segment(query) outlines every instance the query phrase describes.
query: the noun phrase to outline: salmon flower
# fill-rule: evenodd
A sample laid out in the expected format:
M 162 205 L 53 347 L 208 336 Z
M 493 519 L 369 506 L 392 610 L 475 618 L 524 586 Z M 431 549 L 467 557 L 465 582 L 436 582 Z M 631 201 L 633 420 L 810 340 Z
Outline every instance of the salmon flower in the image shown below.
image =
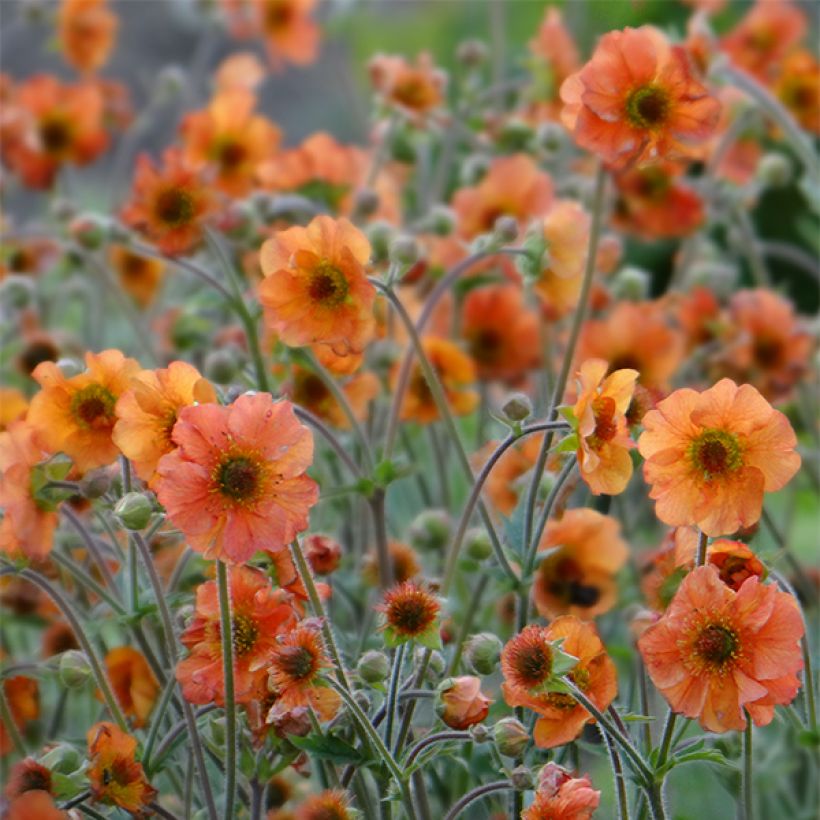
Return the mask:
M 145 725 L 156 701 L 159 691 L 159 683 L 142 653 L 128 645 L 111 650 L 105 657 L 105 664 L 109 679 L 117 700 L 124 714 L 131 718 L 134 728 L 139 728 Z M 102 694 L 98 691 L 97 696 L 99 700 L 103 700 Z
M 48 791 L 34 789 L 27 791 L 11 799 L 4 815 L 4 820 L 31 820 L 35 818 L 39 820 L 70 820 L 70 815 L 66 812 L 58 809 Z
M 638 442 L 639 450 L 645 459 L 644 475 L 651 488 L 650 497 L 656 500 L 656 514 L 660 520 L 672 526 L 697 525 L 706 535 L 715 536 L 733 533 L 758 521 L 761 514 L 764 493 L 781 489 L 799 469 L 801 458 L 795 451 L 796 439 L 787 417 L 772 408 L 754 387 L 747 385 L 738 386 L 729 379 L 724 379 L 702 393 L 686 388 L 677 390 L 643 417 L 644 431 Z
M 533 599 L 539 614 L 548 618 L 563 614 L 571 614 L 589 620 L 613 607 L 616 596 L 615 575 L 628 559 L 628 547 L 621 537 L 617 519 L 586 508 L 567 511 L 561 519 L 549 521 L 538 550 L 546 554 L 539 566 L 533 586 Z
M 585 724 L 593 721 L 591 714 L 568 693 L 561 691 L 551 691 L 548 682 L 555 673 L 553 642 L 560 641 L 561 651 L 577 659 L 568 674 L 569 679 L 603 712 L 617 695 L 617 677 L 614 662 L 609 658 L 593 624 L 581 621 L 572 615 L 556 618 L 547 628 L 531 624 L 508 642 L 502 652 L 501 664 L 504 677 L 502 692 L 507 705 L 532 709 L 539 715 L 534 728 L 534 741 L 539 748 L 552 748 L 572 741 L 580 734 Z
M 691 155 L 694 148 L 705 141 L 715 129 L 720 113 L 720 104 L 693 75 L 683 47 L 671 45 L 660 31 L 650 26 L 609 32 L 601 38 L 590 61 L 563 82 L 560 92 L 564 105 L 561 118 L 580 146 L 596 154 L 614 168 L 624 168 L 637 162 L 658 158 Z
M 421 117 L 442 105 L 444 92 L 446 85 L 446 74 L 435 68 L 431 56 L 426 52 L 418 55 L 415 65 L 408 62 L 403 57 L 379 54 L 372 58 L 368 65 L 371 84 L 387 105 L 393 106 L 412 117 Z
M 143 234 L 163 252 L 170 255 L 183 254 L 190 251 L 201 241 L 204 219 L 214 210 L 215 200 L 212 192 L 202 179 L 199 171 L 186 162 L 179 148 L 172 148 L 165 151 L 162 167 L 158 169 L 148 156 L 143 154 L 137 160 L 131 200 L 122 208 L 121 217 L 127 225 Z
M 229 407 L 206 404 L 182 408 L 171 438 L 178 448 L 160 459 L 154 484 L 159 501 L 165 506 L 170 519 L 185 535 L 190 546 L 208 557 L 244 564 L 256 551 L 275 552 L 286 548 L 298 532 L 308 527 L 308 510 L 318 499 L 318 485 L 304 473 L 313 459 L 313 440 L 310 431 L 298 422 L 288 401 L 274 402 L 270 394 L 242 395 Z
M 439 377 L 452 412 L 457 415 L 467 415 L 478 405 L 478 394 L 468 388 L 476 379 L 475 363 L 452 342 L 441 338 L 431 336 L 423 339 L 422 344 L 426 356 Z M 415 363 L 412 370 L 409 384 L 402 406 L 400 415 L 402 420 L 412 420 L 421 423 L 429 423 L 439 418 L 439 412 L 428 383 L 419 364 Z M 391 387 L 395 388 L 397 382 L 399 368 L 398 363 L 391 372 Z
M 117 420 L 113 430 L 113 440 L 124 455 L 132 461 L 135 472 L 145 482 L 152 483 L 160 459 L 175 449 L 172 433 L 181 409 L 196 404 L 216 403 L 217 398 L 214 388 L 193 366 L 181 361 L 173 361 L 167 368 L 141 371 L 132 377 L 129 388 L 121 395 L 115 407 Z
M 330 389 L 322 378 L 310 370 L 294 366 L 292 372 L 292 378 L 287 393 L 293 402 L 309 410 L 319 418 L 340 429 L 350 428 L 350 421 Z M 366 416 L 369 405 L 378 394 L 380 389 L 378 378 L 372 372 L 362 372 L 351 377 L 339 386 L 346 398 L 356 420 L 361 422 Z
M 549 6 L 535 36 L 528 43 L 529 50 L 533 57 L 531 64 L 533 75 L 533 87 L 531 93 L 533 99 L 532 114 L 537 117 L 548 119 L 557 119 L 561 104 L 559 93 L 560 87 L 566 78 L 577 71 L 580 66 L 580 60 L 577 47 L 564 22 L 561 10 L 554 6 Z
M 614 495 L 624 491 L 633 471 L 629 450 L 635 446 L 629 435 L 626 413 L 630 405 L 638 372 L 630 369 L 615 370 L 607 377 L 609 365 L 602 358 L 584 361 L 577 375 L 578 397 L 572 409 L 575 431 L 578 441 L 577 457 L 581 476 L 595 495 L 602 494 Z
M 265 117 L 254 113 L 257 97 L 246 88 L 220 92 L 213 99 L 207 109 L 186 114 L 181 126 L 184 157 L 195 168 L 206 166 L 214 170 L 216 187 L 233 198 L 246 196 L 253 187 L 257 167 L 277 150 L 281 137 L 280 129 Z
M 464 676 L 455 678 L 446 678 L 437 688 L 438 705 L 437 710 L 443 722 L 452 729 L 461 730 L 467 729 L 471 726 L 482 721 L 487 717 L 492 700 L 481 692 L 481 679 L 475 676 Z
M 590 820 L 600 803 L 600 791 L 593 789 L 589 776 L 573 777 L 568 771 L 551 762 L 544 766 L 539 774 L 538 784 L 533 802 L 521 815 L 521 820 Z
M 108 465 L 116 459 L 119 451 L 111 436 L 116 421 L 115 408 L 118 398 L 128 389 L 130 378 L 140 370 L 138 361 L 125 357 L 119 350 L 110 349 L 97 354 L 89 352 L 85 355 L 86 371 L 68 379 L 54 362 L 45 362 L 39 365 L 31 375 L 43 388 L 33 397 L 26 420 L 38 434 L 45 448 L 51 452 L 63 452 L 72 458 L 77 469 L 82 472 Z
M 251 0 L 259 26 L 259 30 L 265 42 L 271 65 L 278 68 L 284 61 L 299 65 L 308 65 L 316 60 L 321 31 L 312 16 L 317 0 Z
M 109 261 L 123 290 L 128 294 L 141 309 L 145 309 L 153 302 L 162 283 L 165 270 L 165 265 L 161 260 L 136 253 L 125 245 L 110 245 L 109 256 Z
M 149 784 L 141 763 L 136 760 L 137 740 L 112 723 L 99 722 L 87 732 L 90 766 L 87 773 L 93 798 L 98 802 L 119 807 L 137 816 L 141 814 L 156 795 L 156 790 Z
M 820 64 L 814 55 L 808 50 L 801 49 L 791 53 L 782 63 L 782 68 L 775 85 L 775 92 L 777 96 L 798 122 L 802 128 L 820 136 Z
M 361 352 L 373 337 L 375 330 L 373 307 L 376 291 L 366 278 L 365 266 L 369 260 L 371 249 L 366 237 L 346 219 L 335 220 L 326 216 L 318 216 L 306 228 L 295 226 L 280 232 L 263 244 L 260 253 L 261 267 L 266 277 L 259 287 L 259 298 L 265 310 L 265 321 L 287 346 L 300 346 L 316 343 L 328 345 L 339 355 Z
M 704 729 L 715 732 L 745 729 L 744 709 L 748 711 L 755 725 L 765 725 L 772 721 L 775 706 L 791 703 L 801 685 L 797 675 L 802 667 L 800 640 L 804 631 L 802 616 L 795 598 L 771 585 L 761 584 L 756 577 L 748 578 L 736 593 L 722 582 L 715 566 L 698 567 L 685 578 L 662 618 L 639 638 L 638 646 L 649 674 L 674 711 L 699 720 Z
M 231 606 L 235 688 L 237 703 L 246 703 L 254 699 L 265 683 L 271 655 L 277 644 L 277 637 L 295 625 L 297 616 L 288 592 L 273 587 L 268 577 L 259 570 L 245 566 L 229 568 L 229 590 Z M 224 703 L 224 680 L 222 660 L 220 611 L 216 581 L 208 581 L 197 587 L 195 615 L 181 636 L 181 641 L 189 650 L 189 655 L 177 664 L 176 675 L 186 699 L 195 704 Z
M 41 791 L 49 794 L 53 793 L 52 775 L 50 770 L 30 757 L 26 757 L 15 764 L 12 768 L 3 792 L 5 796 L 11 800 L 20 795 L 30 791 Z
M 491 231 L 500 216 L 512 216 L 522 228 L 531 220 L 542 217 L 550 207 L 553 197 L 553 185 L 549 174 L 540 170 L 532 158 L 524 154 L 515 154 L 510 156 L 494 158 L 486 174 L 477 185 L 459 189 L 453 197 L 452 206 L 457 216 L 460 233 L 465 237 L 470 238 Z
M 23 731 L 30 722 L 36 720 L 40 714 L 40 701 L 38 680 L 22 675 L 15 675 L 10 677 L 5 677 L 2 681 L 3 692 L 11 713 L 11 718 L 19 731 Z M 9 753 L 13 748 L 10 731 L 7 727 L 3 718 L 0 718 L 0 757 Z
M 12 423 L 22 420 L 26 415 L 28 408 L 28 401 L 20 390 L 14 388 L 0 387 L 0 433 L 8 430 Z
M 62 0 L 57 17 L 57 35 L 62 52 L 67 61 L 77 70 L 84 73 L 94 73 L 106 63 L 114 45 L 119 23 L 117 16 L 109 8 L 106 0 Z

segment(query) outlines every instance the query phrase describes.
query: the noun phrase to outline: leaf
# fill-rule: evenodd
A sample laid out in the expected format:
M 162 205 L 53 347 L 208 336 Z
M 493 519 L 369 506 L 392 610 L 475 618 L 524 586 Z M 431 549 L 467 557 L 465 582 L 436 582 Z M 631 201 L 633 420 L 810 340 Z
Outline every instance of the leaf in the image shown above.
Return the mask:
M 651 716 L 639 714 L 631 713 L 626 713 L 621 715 L 623 722 L 649 722 L 657 720 L 655 716 Z
M 287 739 L 296 747 L 311 754 L 320 759 L 326 759 L 337 764 L 362 764 L 365 760 L 364 756 L 355 748 L 334 735 L 310 736 L 302 737 L 290 734 Z

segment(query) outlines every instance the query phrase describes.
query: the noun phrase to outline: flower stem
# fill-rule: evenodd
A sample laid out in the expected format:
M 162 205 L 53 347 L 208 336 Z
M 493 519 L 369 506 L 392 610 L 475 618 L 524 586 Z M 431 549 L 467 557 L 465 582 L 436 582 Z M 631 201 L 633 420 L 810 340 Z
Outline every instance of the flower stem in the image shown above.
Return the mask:
M 672 742 L 677 715 L 670 708 L 665 723 L 659 751 L 658 762 L 659 769 L 667 760 Z
M 436 743 L 457 740 L 472 741 L 472 735 L 466 731 L 444 731 L 426 736 L 414 745 L 408 754 L 405 763 L 405 768 L 410 768 L 413 764 L 420 753 L 426 748 Z
M 217 578 L 220 614 L 220 627 L 222 650 L 224 682 L 225 740 L 225 795 L 224 816 L 225 820 L 233 818 L 236 784 L 236 774 L 237 734 L 234 677 L 233 636 L 229 582 L 227 565 L 223 561 L 217 560 Z
M 699 541 L 697 547 L 695 567 L 699 567 L 704 566 L 706 562 L 708 542 L 708 537 L 705 533 L 701 532 L 699 534 Z
M 515 788 L 509 780 L 502 780 L 483 785 L 472 790 L 466 794 L 455 804 L 450 809 L 443 820 L 454 820 L 470 805 L 476 801 L 483 798 L 492 793 L 513 790 Z
M 393 660 L 393 664 L 387 697 L 387 707 L 385 729 L 385 743 L 388 748 L 392 747 L 393 726 L 396 716 L 397 700 L 400 677 L 404 659 L 406 644 L 402 643 L 396 649 Z
M 743 793 L 742 797 L 743 801 L 743 816 L 744 820 L 754 820 L 754 801 L 752 783 L 753 785 L 753 724 L 750 715 L 746 709 L 746 727 L 743 734 Z

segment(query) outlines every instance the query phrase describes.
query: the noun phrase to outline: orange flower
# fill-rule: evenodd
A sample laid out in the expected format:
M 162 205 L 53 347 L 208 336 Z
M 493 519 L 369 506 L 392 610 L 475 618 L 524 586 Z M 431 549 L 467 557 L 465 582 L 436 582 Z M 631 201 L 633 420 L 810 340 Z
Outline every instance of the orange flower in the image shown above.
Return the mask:
M 296 809 L 294 820 L 354 820 L 354 813 L 349 809 L 350 800 L 346 792 L 339 789 L 325 791 L 307 798 Z
M 471 358 L 465 354 L 451 341 L 433 336 L 422 339 L 422 344 L 425 355 L 436 372 L 441 382 L 452 412 L 457 415 L 467 415 L 478 405 L 478 395 L 467 387 L 475 381 L 476 375 L 475 364 Z M 415 362 L 408 388 L 402 404 L 400 416 L 402 420 L 411 420 L 423 423 L 429 423 L 439 418 L 439 413 L 431 391 L 419 364 Z M 395 388 L 399 368 L 398 364 L 391 370 L 391 387 Z
M 113 430 L 113 439 L 124 455 L 132 461 L 136 473 L 143 481 L 152 482 L 160 459 L 175 449 L 172 432 L 181 408 L 196 404 L 215 403 L 217 398 L 214 388 L 193 366 L 181 361 L 174 361 L 165 369 L 143 370 L 133 376 L 128 390 L 121 395 L 115 407 L 117 420 Z
M 481 691 L 481 679 L 474 676 L 463 676 L 455 678 L 448 678 L 438 686 L 437 693 L 439 700 L 438 713 L 444 723 L 452 729 L 461 730 L 467 729 L 471 726 L 482 721 L 487 717 L 492 699 L 485 696 Z
M 260 32 L 264 38 L 271 64 L 277 68 L 284 61 L 300 65 L 306 65 L 315 61 L 321 32 L 311 16 L 317 0 L 251 0 L 257 17 Z
M 459 231 L 468 239 L 492 230 L 497 219 L 502 216 L 512 216 L 522 228 L 529 220 L 543 216 L 551 206 L 553 195 L 553 184 L 549 175 L 539 169 L 531 157 L 524 154 L 516 154 L 509 156 L 496 158 L 491 162 L 488 172 L 476 186 L 458 189 L 453 197 L 452 204 L 458 218 Z
M 130 295 L 140 308 L 144 309 L 152 303 L 163 280 L 165 266 L 162 261 L 136 253 L 126 246 L 122 245 L 111 245 L 109 251 L 109 261 L 123 290 Z
M 744 709 L 748 711 L 755 725 L 765 725 L 772 721 L 775 705 L 791 703 L 801 685 L 797 675 L 802 667 L 800 641 L 805 627 L 795 598 L 773 586 L 761 584 L 755 576 L 745 581 L 737 592 L 722 583 L 715 566 L 698 567 L 685 578 L 663 617 L 639 639 L 638 646 L 651 678 L 675 711 L 699 720 L 704 729 L 715 732 L 745 729 Z
M 11 770 L 4 791 L 5 796 L 11 800 L 16 797 L 28 791 L 41 791 L 48 794 L 52 794 L 52 780 L 51 771 L 30 757 L 26 757 L 15 764 Z
M 301 707 L 311 707 L 322 720 L 330 720 L 336 715 L 341 704 L 340 695 L 322 681 L 322 675 L 332 664 L 326 653 L 319 628 L 317 623 L 305 621 L 290 631 L 279 636 L 268 662 L 269 688 L 276 698 L 271 713 L 279 714 Z
M 521 814 L 521 820 L 590 820 L 598 807 L 600 800 L 600 791 L 594 790 L 589 776 L 575 777 L 551 761 L 543 767 L 539 775 L 539 781 L 533 803 Z
M 139 728 L 145 725 L 156 701 L 159 690 L 159 683 L 142 653 L 128 646 L 112 649 L 105 657 L 105 663 L 108 675 L 117 700 L 125 715 L 133 718 L 133 728 Z M 98 690 L 97 699 L 103 700 L 102 695 Z
M 799 469 L 801 458 L 795 451 L 796 438 L 787 418 L 771 407 L 755 388 L 749 385 L 738 386 L 728 378 L 702 393 L 689 389 L 677 390 L 643 418 L 645 430 L 637 444 L 645 460 L 644 475 L 651 488 L 650 497 L 656 500 L 656 516 L 671 526 L 696 525 L 706 534 L 713 536 L 731 533 L 755 523 L 760 518 L 764 493 L 778 490 L 786 484 Z
M 384 595 L 383 602 L 375 608 L 383 614 L 384 622 L 381 628 L 384 632 L 385 641 L 388 646 L 395 646 L 414 639 L 421 645 L 433 649 L 440 648 L 440 640 L 437 627 L 437 619 L 441 607 L 437 599 L 428 591 L 411 581 L 406 581 L 389 589 Z
M 730 588 L 737 592 L 746 580 L 751 577 L 756 577 L 763 581 L 767 574 L 764 566 L 748 546 L 741 542 L 727 539 L 717 539 L 709 545 L 707 553 L 707 562 L 718 569 L 720 580 Z
M 515 381 L 537 366 L 540 359 L 540 343 L 537 314 L 525 306 L 521 288 L 513 283 L 471 290 L 464 301 L 461 328 L 461 333 L 476 364 L 479 378 L 487 380 L 496 379 Z
M 547 554 L 540 564 L 533 586 L 533 599 L 539 613 L 547 618 L 563 614 L 570 614 L 589 619 L 609 610 L 615 602 L 616 588 L 614 576 L 628 558 L 628 548 L 620 535 L 620 527 L 617 520 L 591 509 L 569 509 L 560 520 L 549 520 L 539 548 Z
M 84 73 L 96 72 L 107 60 L 114 45 L 119 23 L 117 16 L 107 7 L 107 0 L 62 0 L 57 17 L 57 34 L 64 57 L 77 70 Z
M 259 570 L 244 566 L 229 569 L 229 589 L 231 604 L 235 690 L 237 703 L 246 703 L 254 699 L 264 685 L 271 656 L 279 636 L 295 624 L 297 615 L 288 592 L 274 589 L 268 577 Z M 196 704 L 224 703 L 224 683 L 219 602 L 216 582 L 209 581 L 197 587 L 195 615 L 181 636 L 181 642 L 190 650 L 189 655 L 177 664 L 176 674 L 186 700 Z
M 126 224 L 142 233 L 163 252 L 171 255 L 187 253 L 201 241 L 203 220 L 211 213 L 215 204 L 213 193 L 200 177 L 199 172 L 186 162 L 179 148 L 170 148 L 163 154 L 163 168 L 157 169 L 149 157 L 143 153 L 137 160 L 131 200 L 122 208 L 121 217 Z
M 245 197 L 252 189 L 257 167 L 277 150 L 281 137 L 280 129 L 264 116 L 253 113 L 256 102 L 256 96 L 248 89 L 234 89 L 216 94 L 207 109 L 187 114 L 180 126 L 185 159 L 195 168 L 209 166 L 215 170 L 215 184 L 223 192 L 234 197 Z
M 614 495 L 624 491 L 632 474 L 633 468 L 629 450 L 635 445 L 630 438 L 625 414 L 630 405 L 638 372 L 630 369 L 615 370 L 607 377 L 609 365 L 602 358 L 584 361 L 577 375 L 578 397 L 572 409 L 574 418 L 575 433 L 578 439 L 577 457 L 581 476 L 596 496 L 602 493 Z
M 43 388 L 32 400 L 27 419 L 42 441 L 44 448 L 52 452 L 62 451 L 72 458 L 77 469 L 82 472 L 108 465 L 116 459 L 119 451 L 111 436 L 116 421 L 115 408 L 118 399 L 129 387 L 130 378 L 141 369 L 137 360 L 124 357 L 119 350 L 110 349 L 97 354 L 89 352 L 85 355 L 86 371 L 70 378 L 66 377 L 54 362 L 45 362 L 37 366 L 32 376 Z
M 136 760 L 137 742 L 135 738 L 119 729 L 115 724 L 100 721 L 87 732 L 90 764 L 87 774 L 94 799 L 105 804 L 117 806 L 135 815 L 140 815 L 156 795 L 156 791 L 148 782 L 141 763 Z
M 776 83 L 775 90 L 778 97 L 795 118 L 801 127 L 820 136 L 820 65 L 815 57 L 810 51 L 801 49 L 790 54 L 782 63 L 782 69 Z
M 561 10 L 553 6 L 549 6 L 535 36 L 528 42 L 529 49 L 534 58 L 532 62 L 534 107 L 531 113 L 538 118 L 556 119 L 560 108 L 559 89 L 565 79 L 579 69 L 580 63 L 578 50 L 572 36 L 565 26 Z
M 267 71 L 260 59 L 252 52 L 237 52 L 222 60 L 213 77 L 216 92 L 231 91 L 239 88 L 253 91 L 265 78 Z
M 4 820 L 46 820 L 69 820 L 70 816 L 67 812 L 58 809 L 49 793 L 41 790 L 30 790 L 19 795 L 11 800 L 4 815 Z
M 318 498 L 318 486 L 305 472 L 312 460 L 313 442 L 311 432 L 297 421 L 290 402 L 281 401 L 274 403 L 270 394 L 242 395 L 229 407 L 206 404 L 182 408 L 171 438 L 178 448 L 160 459 L 154 484 L 159 501 L 166 507 L 169 518 L 185 535 L 191 547 L 209 557 L 243 564 L 257 551 L 275 552 L 284 549 L 308 523 L 308 511 Z
M 19 389 L 7 387 L 0 387 L 0 432 L 6 431 L 14 422 L 22 420 L 25 416 L 28 408 L 28 401 Z
M 393 581 L 397 584 L 412 580 L 421 573 L 422 567 L 417 553 L 410 545 L 397 541 L 388 541 L 388 547 L 393 573 Z M 379 583 L 378 558 L 375 552 L 371 552 L 363 559 L 362 576 L 366 583 L 376 587 Z
M 265 322 L 289 347 L 316 343 L 329 344 L 338 355 L 360 352 L 372 338 L 375 330 L 373 311 L 376 290 L 367 280 L 364 267 L 370 258 L 370 246 L 365 236 L 346 219 L 335 220 L 326 216 L 318 216 L 305 228 L 296 226 L 280 232 L 263 244 L 260 253 L 261 266 L 266 277 L 259 287 L 259 298 L 265 310 Z
M 319 575 L 328 575 L 332 573 L 338 568 L 342 555 L 342 547 L 332 536 L 319 534 L 311 534 L 304 539 L 303 546 L 304 552 L 312 571 Z
M 506 450 L 493 467 L 484 485 L 484 492 L 488 496 L 499 513 L 509 517 L 517 505 L 521 491 L 526 482 L 521 479 L 528 474 L 535 464 L 541 445 L 542 437 L 538 435 L 530 435 Z M 480 470 L 496 450 L 499 442 L 490 440 L 472 458 L 475 469 Z
M 3 692 L 9 707 L 12 719 L 18 730 L 23 730 L 27 723 L 37 719 L 40 713 L 39 702 L 39 688 L 37 680 L 23 675 L 17 675 L 12 677 L 7 677 L 2 680 Z M 2 718 L 0 721 L 0 757 L 8 754 L 12 749 L 12 743 L 9 731 Z
M 311 370 L 295 366 L 292 370 L 292 382 L 287 392 L 292 400 L 335 427 L 346 429 L 350 427 L 350 423 L 341 406 L 323 380 Z M 346 397 L 355 418 L 361 422 L 366 416 L 369 405 L 378 394 L 380 388 L 377 376 L 370 372 L 364 372 L 353 376 L 339 387 Z
M 580 146 L 596 154 L 614 168 L 624 168 L 636 162 L 659 157 L 692 155 L 692 149 L 710 136 L 719 120 L 720 104 L 692 74 L 686 53 L 680 46 L 672 46 L 660 31 L 650 26 L 609 32 L 601 38 L 591 59 L 580 71 L 566 79 L 559 92 L 563 101 L 562 120 Z
M 424 52 L 417 56 L 415 66 L 402 57 L 379 54 L 372 58 L 368 64 L 368 70 L 373 87 L 386 103 L 412 116 L 421 117 L 442 104 L 446 81 L 446 75 L 441 71 L 436 69 L 429 53 Z
M 690 350 L 714 340 L 721 322 L 721 306 L 713 291 L 705 286 L 696 286 L 686 295 L 676 296 L 673 306 L 678 325 L 682 328 L 686 337 L 686 348 Z
M 590 713 L 569 694 L 557 691 L 544 691 L 543 686 L 553 673 L 551 643 L 561 639 L 561 650 L 578 660 L 567 676 L 601 711 L 605 711 L 617 693 L 617 678 L 615 666 L 609 657 L 593 625 L 579 620 L 572 615 L 556 618 L 548 627 L 530 625 L 508 642 L 502 653 L 502 669 L 505 681 L 502 685 L 502 693 L 507 704 L 514 707 L 522 706 L 536 711 L 539 715 L 534 728 L 534 741 L 539 748 L 552 748 L 572 741 L 580 734 L 585 724 L 594 721 Z

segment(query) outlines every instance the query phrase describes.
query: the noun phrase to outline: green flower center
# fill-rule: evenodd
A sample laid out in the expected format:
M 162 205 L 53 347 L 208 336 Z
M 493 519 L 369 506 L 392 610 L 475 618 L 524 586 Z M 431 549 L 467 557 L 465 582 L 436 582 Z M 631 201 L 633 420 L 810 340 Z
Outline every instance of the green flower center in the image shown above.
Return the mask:
M 114 407 L 116 403 L 116 397 L 106 388 L 98 384 L 91 384 L 77 392 L 73 397 L 71 403 L 71 414 L 80 426 L 85 429 L 97 428 L 110 426 L 114 420 Z
M 308 290 L 310 296 L 312 300 L 324 306 L 333 307 L 337 306 L 344 302 L 347 297 L 349 289 L 348 281 L 342 271 L 324 259 L 312 272 Z
M 742 466 L 743 461 L 741 448 L 737 436 L 723 430 L 710 429 L 703 432 L 691 443 L 688 452 L 689 460 L 703 475 L 706 480 L 722 477 L 735 471 Z
M 630 94 L 626 102 L 626 118 L 633 127 L 647 129 L 654 129 L 663 125 L 667 120 L 670 108 L 668 94 L 661 88 L 654 85 L 647 85 L 637 89 Z

